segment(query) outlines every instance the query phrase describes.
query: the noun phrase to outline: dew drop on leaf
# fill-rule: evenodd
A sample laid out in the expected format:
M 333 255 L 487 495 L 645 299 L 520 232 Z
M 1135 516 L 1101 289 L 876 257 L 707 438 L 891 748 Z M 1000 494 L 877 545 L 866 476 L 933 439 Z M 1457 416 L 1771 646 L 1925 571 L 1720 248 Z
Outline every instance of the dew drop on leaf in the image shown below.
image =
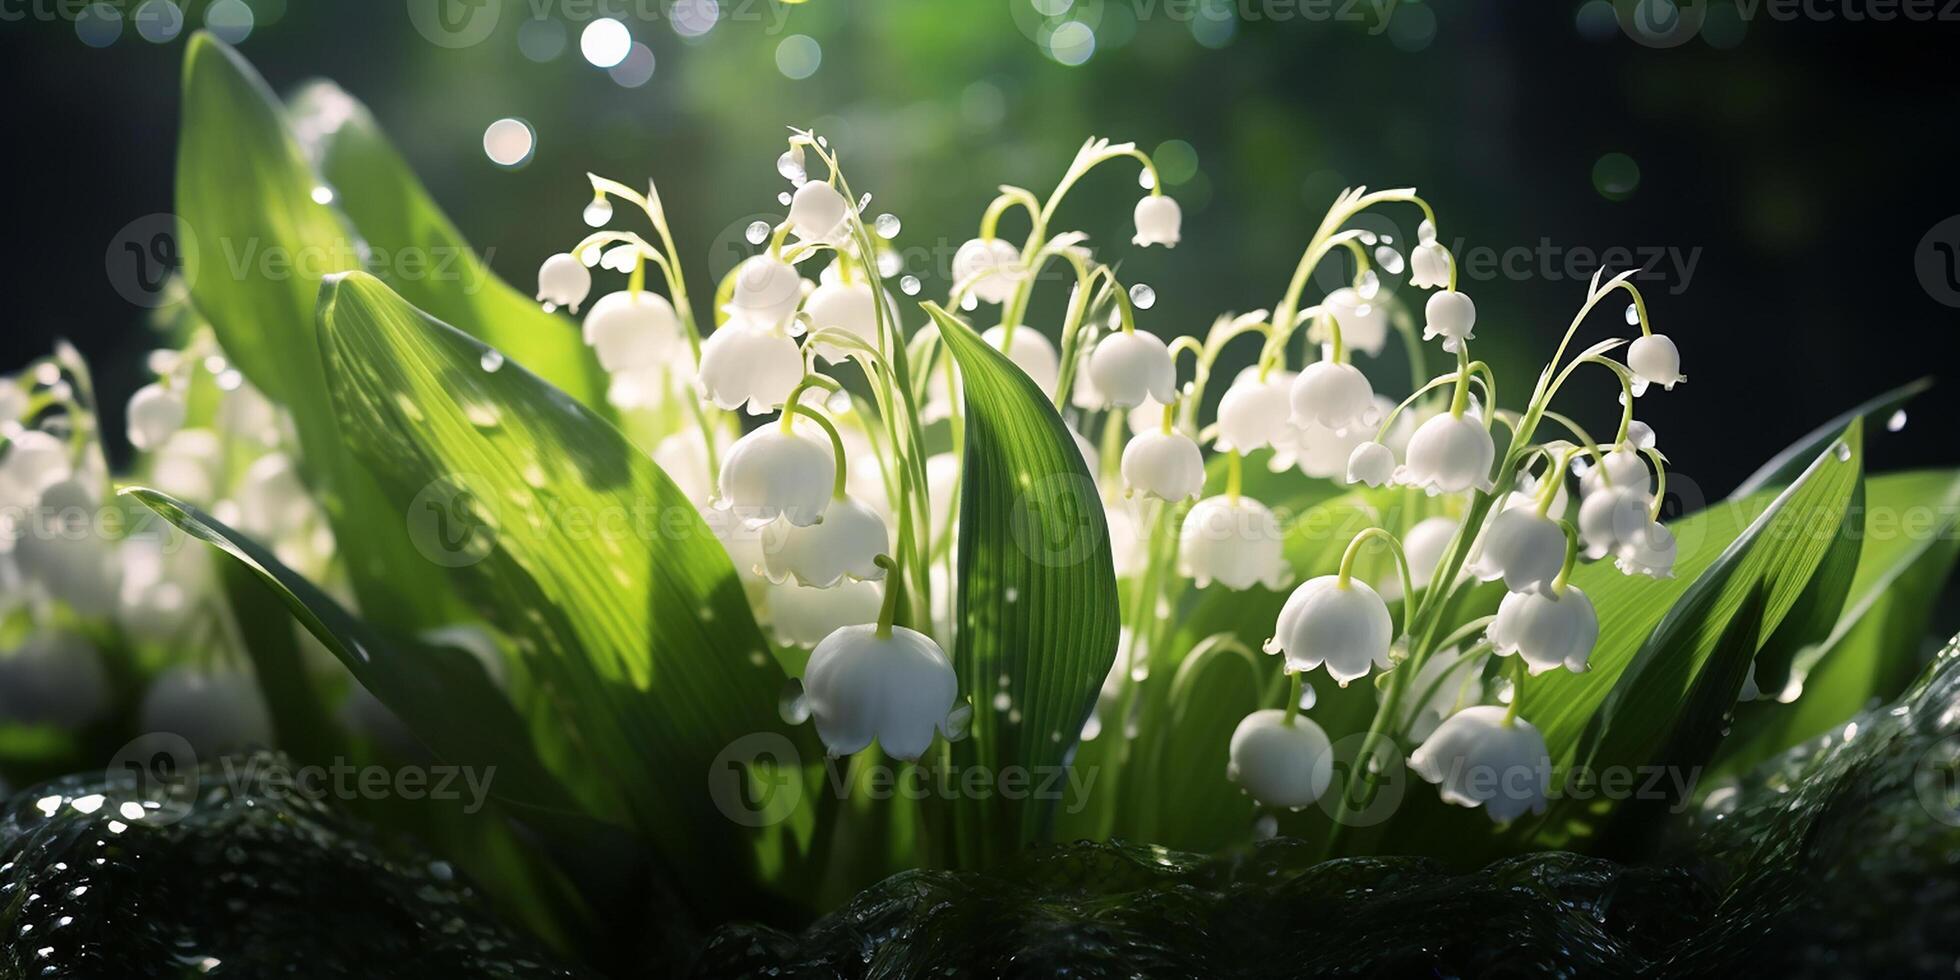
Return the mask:
M 494 373 L 501 369 L 505 362 L 505 356 L 500 352 L 494 349 L 488 349 L 481 355 L 479 363 L 482 370 L 488 373 Z
M 1139 309 L 1148 309 L 1154 305 L 1156 295 L 1152 287 L 1143 283 L 1137 283 L 1130 287 L 1129 294 L 1132 304 Z
M 901 227 L 901 220 L 893 213 L 883 213 L 876 218 L 874 227 L 879 236 L 888 239 L 893 238 L 899 234 Z
M 769 236 L 770 226 L 766 221 L 756 220 L 746 227 L 745 239 L 751 244 L 760 244 Z
M 595 199 L 587 205 L 582 214 L 583 220 L 589 227 L 598 228 L 610 221 L 613 215 L 613 205 L 609 199 L 601 197 Z
M 1836 458 L 1840 461 L 1850 461 L 1852 454 L 1851 448 L 1846 442 L 1840 441 L 1835 444 L 1833 452 Z

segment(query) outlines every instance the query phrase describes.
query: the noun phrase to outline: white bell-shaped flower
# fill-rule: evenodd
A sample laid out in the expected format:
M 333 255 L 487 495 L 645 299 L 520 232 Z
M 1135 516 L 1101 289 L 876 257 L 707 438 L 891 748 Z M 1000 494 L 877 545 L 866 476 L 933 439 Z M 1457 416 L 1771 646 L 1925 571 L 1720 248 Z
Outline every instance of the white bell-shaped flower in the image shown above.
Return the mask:
M 1623 445 L 1603 454 L 1601 466 L 1586 465 L 1580 472 L 1580 488 L 1582 497 L 1588 497 L 1608 485 L 1616 489 L 1629 488 L 1644 494 L 1650 493 L 1652 488 L 1652 476 L 1646 461 L 1636 449 L 1629 445 Z
M 1488 631 L 1493 650 L 1500 655 L 1517 655 L 1522 657 L 1529 673 L 1533 675 L 1562 666 L 1576 673 L 1584 671 L 1598 635 L 1598 622 L 1595 610 L 1588 596 L 1576 586 L 1568 585 L 1561 590 L 1513 592 L 1505 596 Z
M 1161 245 L 1174 248 L 1180 240 L 1181 226 L 1181 209 L 1177 202 L 1168 196 L 1154 194 L 1140 198 L 1134 210 L 1134 220 L 1137 230 L 1132 243 L 1139 246 Z
M 68 446 L 60 438 L 39 429 L 29 429 L 14 434 L 4 449 L 0 449 L 0 504 L 11 503 L 20 506 L 31 506 L 47 488 L 69 479 L 73 472 Z
M 746 259 L 735 269 L 732 295 L 725 309 L 731 323 L 738 320 L 752 326 L 779 329 L 784 326 L 802 302 L 805 283 L 794 267 L 781 259 L 763 253 Z
M 317 509 L 293 459 L 282 453 L 270 453 L 251 463 L 231 496 L 238 509 L 240 529 L 262 540 L 275 541 L 301 531 L 317 515 Z
M 1468 567 L 1470 574 L 1483 581 L 1503 580 L 1507 589 L 1513 593 L 1547 590 L 1563 567 L 1567 543 L 1564 531 L 1557 522 L 1536 512 L 1535 507 L 1518 507 L 1502 511 L 1489 524 Z
M 1343 686 L 1377 668 L 1387 669 L 1394 626 L 1385 602 L 1373 588 L 1356 578 L 1341 584 L 1338 575 L 1325 575 L 1305 581 L 1292 592 L 1278 617 L 1274 636 L 1263 645 L 1266 652 L 1284 654 L 1288 671 L 1305 671 L 1324 665 L 1332 678 Z
M 110 703 L 109 675 L 95 646 L 79 634 L 46 630 L 34 632 L 13 649 L 0 652 L 0 723 L 25 726 L 48 726 L 71 731 L 100 718 Z
M 139 388 L 129 401 L 127 409 L 127 435 L 132 445 L 139 450 L 151 450 L 159 447 L 183 426 L 187 412 L 186 401 L 182 392 L 159 383 L 153 383 Z
M 1410 755 L 1410 765 L 1422 778 L 1438 786 L 1440 797 L 1447 803 L 1469 807 L 1483 806 L 1494 823 L 1506 823 L 1526 813 L 1541 814 L 1547 809 L 1552 767 L 1543 736 L 1523 718 L 1507 718 L 1506 707 L 1482 705 L 1467 708 L 1446 720 Z
M 731 319 L 702 343 L 700 367 L 695 382 L 698 395 L 726 411 L 745 406 L 750 415 L 761 415 L 781 407 L 805 372 L 799 348 L 793 340 L 778 331 Z
M 731 510 L 749 525 L 763 524 L 780 517 L 800 528 L 821 522 L 831 502 L 836 464 L 832 450 L 776 424 L 767 424 L 741 437 L 724 453 L 719 474 L 716 507 Z
M 952 272 L 955 283 L 972 279 L 971 292 L 980 302 L 999 303 L 1007 299 L 1025 277 L 1019 250 L 1003 239 L 971 239 L 960 246 L 953 257 Z
M 593 304 L 583 323 L 583 340 L 594 349 L 604 369 L 609 373 L 627 371 L 659 364 L 676 357 L 682 345 L 681 326 L 675 310 L 664 296 L 644 290 L 636 294 L 630 291 L 608 293 Z
M 1096 346 L 1088 364 L 1089 374 L 1108 405 L 1126 408 L 1138 406 L 1148 397 L 1160 403 L 1168 403 L 1176 399 L 1175 373 L 1170 352 L 1164 341 L 1150 332 L 1118 332 L 1106 335 Z
M 1626 443 L 1635 449 L 1640 450 L 1656 448 L 1657 444 L 1657 438 L 1652 428 L 1646 423 L 1639 420 L 1630 420 L 1628 424 Z
M 1658 385 L 1668 390 L 1687 378 L 1680 370 L 1680 354 L 1674 342 L 1664 335 L 1652 334 L 1635 339 L 1627 351 L 1627 362 L 1635 377 L 1632 387 L 1633 394 L 1638 398 L 1651 385 Z
M 768 578 L 779 584 L 792 579 L 804 587 L 830 588 L 848 576 L 861 581 L 883 579 L 886 571 L 873 560 L 891 549 L 887 525 L 874 509 L 849 495 L 831 500 L 819 524 L 801 527 L 778 521 L 764 526 L 763 561 Z
M 1170 501 L 1180 501 L 1195 497 L 1202 489 L 1205 475 L 1202 455 L 1196 443 L 1181 432 L 1147 431 L 1134 436 L 1125 447 L 1119 467 L 1128 493 L 1140 493 Z
M 1001 352 L 1032 379 L 1042 392 L 1052 392 L 1059 378 L 1059 356 L 1051 341 L 1040 331 L 1022 324 L 1009 335 L 1005 327 L 996 325 L 982 333 L 982 340 Z
M 827 590 L 790 584 L 766 586 L 762 597 L 772 631 L 779 645 L 811 648 L 839 629 L 877 620 L 882 600 L 882 586 L 875 582 L 846 580 Z
M 1450 270 L 1453 259 L 1447 248 L 1432 239 L 1419 244 L 1410 252 L 1409 261 L 1411 273 L 1409 283 L 1411 287 L 1423 289 L 1445 287 L 1449 284 Z
M 155 642 L 177 642 L 202 610 L 198 601 L 212 587 L 210 557 L 213 551 L 191 545 L 179 531 L 168 534 L 146 533 L 126 537 L 115 550 L 121 573 L 116 620 L 130 636 Z
M 1614 486 L 1604 488 L 1583 497 L 1579 508 L 1577 525 L 1587 558 L 1597 559 L 1618 551 L 1622 543 L 1639 535 L 1648 525 L 1650 498 L 1633 487 Z
M 4 427 L 11 423 L 17 423 L 23 421 L 31 406 L 31 397 L 28 392 L 22 385 L 10 378 L 0 377 L 0 427 Z
M 1412 587 L 1422 589 L 1428 586 L 1439 564 L 1461 525 L 1457 518 L 1438 516 L 1419 521 L 1401 539 L 1406 560 L 1409 566 Z
M 1324 794 L 1332 780 L 1333 754 L 1328 736 L 1317 724 L 1298 714 L 1289 725 L 1284 709 L 1257 710 L 1242 720 L 1235 730 L 1229 744 L 1228 778 L 1265 807 L 1294 809 L 1311 805 Z
M 1146 564 L 1149 533 L 1147 524 L 1136 511 L 1141 502 L 1118 499 L 1105 501 L 1105 511 L 1114 570 L 1117 578 L 1134 578 L 1141 574 Z
M 1352 428 L 1370 425 L 1380 417 L 1371 385 L 1365 375 L 1351 364 L 1323 360 L 1306 365 L 1294 380 L 1290 392 L 1291 419 L 1295 426 L 1321 425 L 1340 435 Z
M 1381 442 L 1367 441 L 1355 447 L 1349 457 L 1345 479 L 1348 484 L 1360 483 L 1375 487 L 1383 486 L 1393 480 L 1397 466 L 1394 452 Z
M 876 303 L 871 285 L 861 279 L 852 282 L 826 281 L 814 289 L 804 304 L 804 313 L 809 318 L 812 331 L 835 329 L 851 334 L 876 350 L 880 348 Z M 814 351 L 828 363 L 837 363 L 847 358 L 851 352 L 838 345 L 827 342 L 817 342 Z M 888 305 L 888 323 L 896 323 L 897 311 Z
M 883 637 L 875 624 L 842 627 L 821 641 L 812 653 L 803 675 L 804 701 L 831 756 L 854 754 L 876 741 L 887 755 L 906 762 L 918 759 L 931 744 L 935 731 L 952 738 L 958 727 L 949 722 L 957 695 L 957 676 L 947 655 L 930 636 L 896 625 Z
M 1385 346 L 1390 327 L 1389 312 L 1385 304 L 1363 296 L 1354 287 L 1341 287 L 1328 293 L 1320 305 L 1334 318 L 1345 346 L 1350 350 L 1376 357 Z M 1331 332 L 1317 332 L 1312 339 L 1331 342 Z
M 1431 494 L 1454 493 L 1472 489 L 1488 491 L 1495 486 L 1489 472 L 1495 456 L 1495 447 L 1490 433 L 1478 419 L 1469 414 L 1459 417 L 1445 413 L 1426 420 L 1410 438 L 1405 464 L 1396 471 L 1396 482 L 1422 488 Z
M 1504 498 L 1502 509 L 1513 509 L 1521 507 L 1536 508 L 1539 493 L 1543 488 L 1542 478 L 1528 473 L 1518 475 L 1514 490 Z M 1570 500 L 1568 489 L 1561 478 L 1560 484 L 1553 493 L 1553 498 L 1546 513 L 1555 521 L 1564 519 Z
M 104 520 L 105 511 L 94 483 L 81 475 L 46 487 L 28 516 L 27 526 L 14 543 L 14 553 L 20 572 L 38 583 L 47 595 L 54 596 L 83 616 L 108 615 L 115 607 L 120 566 Z
M 1290 449 L 1291 460 L 1307 476 L 1319 479 L 1344 479 L 1355 449 L 1375 435 L 1374 425 L 1354 425 L 1341 432 L 1318 424 L 1294 428 Z M 1373 412 L 1378 417 L 1393 409 L 1393 403 L 1377 395 Z M 1275 462 L 1279 462 L 1288 452 L 1276 453 Z
M 215 504 L 219 482 L 226 472 L 222 440 L 210 429 L 195 428 L 178 431 L 151 456 L 148 481 L 151 486 L 170 495 L 208 509 Z
M 1291 437 L 1291 411 L 1290 392 L 1295 372 L 1274 370 L 1261 382 L 1258 367 L 1252 366 L 1242 371 L 1222 397 L 1217 409 L 1218 449 L 1248 453 L 1264 448 L 1276 447 Z
M 1412 680 L 1410 690 L 1423 701 L 1413 704 L 1408 737 L 1417 742 L 1425 741 L 1442 722 L 1467 706 L 1477 704 L 1483 696 L 1484 688 L 1481 671 L 1476 663 L 1463 663 L 1463 651 L 1452 647 L 1433 652 Z
M 1425 326 L 1423 336 L 1425 340 L 1442 337 L 1444 350 L 1455 353 L 1457 342 L 1473 338 L 1476 313 L 1474 304 L 1469 297 L 1460 291 L 1446 291 L 1433 292 L 1425 304 Z
M 805 240 L 824 242 L 837 242 L 846 234 L 844 226 L 848 210 L 848 202 L 841 192 L 827 182 L 819 181 L 807 181 L 797 189 L 791 201 L 788 218 L 793 233 Z
M 183 665 L 168 669 L 153 680 L 138 710 L 143 731 L 172 733 L 183 737 L 200 756 L 213 757 L 232 750 L 272 744 L 273 734 L 270 715 L 253 674 L 241 670 Z
M 1615 552 L 1615 565 L 1625 574 L 1639 574 L 1658 579 L 1670 578 L 1677 553 L 1677 543 L 1674 535 L 1665 525 L 1657 521 L 1649 521 L 1636 533 L 1622 540 Z
M 1180 534 L 1180 571 L 1202 589 L 1215 580 L 1232 590 L 1244 590 L 1258 583 L 1276 591 L 1292 578 L 1292 571 L 1283 554 L 1284 539 L 1276 516 L 1264 504 L 1250 498 L 1221 495 L 1203 499 L 1187 512 Z
M 558 253 L 549 257 L 542 263 L 538 275 L 538 289 L 535 299 L 552 307 L 562 307 L 576 313 L 592 288 L 592 277 L 588 268 L 575 257 L 567 253 Z

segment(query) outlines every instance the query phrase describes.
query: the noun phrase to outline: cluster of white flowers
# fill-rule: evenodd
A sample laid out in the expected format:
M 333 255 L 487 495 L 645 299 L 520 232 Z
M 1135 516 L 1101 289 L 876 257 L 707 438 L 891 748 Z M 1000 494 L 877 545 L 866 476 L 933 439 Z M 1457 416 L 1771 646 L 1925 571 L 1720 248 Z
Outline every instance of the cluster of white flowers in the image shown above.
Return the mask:
M 1675 544 L 1657 518 L 1666 476 L 1651 431 L 1631 417 L 1635 397 L 1683 381 L 1674 344 L 1648 328 L 1644 303 L 1625 275 L 1595 282 L 1523 411 L 1502 409 L 1493 371 L 1470 354 L 1478 318 L 1428 205 L 1412 189 L 1343 192 L 1317 230 L 1276 307 L 1218 319 L 1204 335 L 1165 339 L 1137 325 L 1149 290 L 1122 284 L 1081 233 L 1049 227 L 1064 194 L 1099 164 L 1129 158 L 1143 166 L 1133 246 L 1177 245 L 1182 213 L 1135 146 L 1090 140 L 1048 198 L 1006 186 L 952 258 L 946 308 L 992 319 L 980 334 L 1053 399 L 1102 493 L 1117 574 L 1127 580 L 1124 641 L 1103 697 L 1121 699 L 1160 656 L 1169 583 L 1277 591 L 1296 581 L 1278 514 L 1243 491 L 1242 457 L 1264 451 L 1271 469 L 1355 484 L 1419 488 L 1430 502 L 1397 528 L 1371 527 L 1350 540 L 1337 572 L 1303 581 L 1289 595 L 1266 644 L 1295 682 L 1287 705 L 1250 714 L 1231 739 L 1229 776 L 1263 805 L 1300 808 L 1322 798 L 1334 781 L 1329 738 L 1301 709 L 1304 673 L 1321 668 L 1340 685 L 1385 671 L 1380 719 L 1366 745 L 1416 745 L 1407 763 L 1452 802 L 1485 808 L 1499 822 L 1544 808 L 1550 771 L 1544 741 L 1520 712 L 1524 675 L 1585 667 L 1599 628 L 1590 599 L 1569 581 L 1576 560 L 1610 557 L 1627 574 L 1669 575 Z M 615 404 L 671 419 L 652 454 L 704 515 L 781 643 L 812 647 L 801 701 L 832 753 L 855 753 L 875 740 L 896 758 L 918 758 L 937 732 L 956 738 L 965 712 L 949 658 L 961 428 L 958 372 L 930 320 L 909 329 L 886 280 L 901 271 L 887 244 L 896 218 L 868 221 L 823 138 L 794 130 L 777 169 L 790 183 L 779 224 L 755 223 L 748 239 L 760 248 L 720 280 L 712 333 L 700 336 L 658 195 L 595 177 L 593 212 L 609 218 L 613 198 L 639 206 L 658 238 L 601 229 L 539 269 L 539 300 L 576 311 L 592 289 L 591 266 L 628 274 L 629 288 L 600 297 L 585 316 L 585 338 L 614 377 Z M 1619 380 L 1622 425 L 1611 443 L 1599 443 L 1550 405 L 1579 364 L 1602 365 Z M 1607 356 L 1625 341 L 1602 342 L 1568 359 L 1566 349 L 1585 314 L 1616 289 L 1632 297 L 1628 321 L 1641 329 L 1623 364 Z M 1378 357 L 1399 332 L 1418 382 L 1400 403 L 1381 396 L 1355 357 Z M 1025 322 L 1030 294 L 1051 263 L 1074 271 L 1065 315 L 1052 333 Z M 1413 204 L 1423 215 L 1406 263 L 1390 238 L 1349 226 L 1360 213 L 1385 204 Z M 1233 376 L 1207 426 L 1198 418 L 1212 371 L 1226 345 L 1248 334 L 1263 338 L 1256 361 Z M 1507 592 L 1495 614 L 1447 630 L 1442 611 L 1465 586 L 1502 580 Z M 1309 306 L 1302 296 L 1324 259 L 1353 255 L 1353 278 Z M 1364 581 L 1355 565 L 1369 543 L 1394 557 L 1395 575 Z M 1406 291 L 1427 291 L 1419 336 L 1411 304 L 1383 279 L 1407 267 Z M 1431 378 L 1421 368 L 1428 341 L 1455 359 L 1455 369 Z M 1019 210 L 1031 227 L 1018 246 L 998 234 L 1003 219 Z M 1487 663 L 1517 665 L 1509 686 L 1485 677 Z M 1206 444 L 1221 458 L 1223 489 L 1205 494 L 1219 472 L 1206 467 Z M 738 414 L 781 414 L 741 435 Z M 1569 438 L 1534 440 L 1543 422 L 1557 423 Z M 666 297 L 647 290 L 649 264 L 663 275 Z M 1306 337 L 1301 363 L 1287 364 L 1294 334 Z M 1578 479 L 1579 507 L 1569 518 L 1569 481 Z M 828 173 L 813 179 L 806 166 L 814 156 Z M 1084 435 L 1101 413 L 1101 439 Z

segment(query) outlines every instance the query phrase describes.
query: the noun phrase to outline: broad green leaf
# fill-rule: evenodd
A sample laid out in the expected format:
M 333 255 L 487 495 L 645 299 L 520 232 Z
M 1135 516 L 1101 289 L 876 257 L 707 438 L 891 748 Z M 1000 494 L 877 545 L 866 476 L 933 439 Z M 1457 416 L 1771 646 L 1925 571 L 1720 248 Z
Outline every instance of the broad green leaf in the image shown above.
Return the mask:
M 1734 670 L 1738 685 L 1749 664 L 1740 646 L 1720 647 L 1723 631 L 1755 590 L 1763 591 L 1758 642 L 1746 652 L 1750 657 L 1791 613 L 1841 535 L 1858 533 L 1851 506 L 1862 479 L 1862 423 L 1855 421 L 1715 557 L 1691 571 L 1677 558 L 1676 575 L 1690 581 L 1649 629 L 1640 625 L 1671 589 L 1629 594 L 1614 587 L 1628 580 L 1609 564 L 1595 563 L 1572 578 L 1593 597 L 1601 619 L 1600 639 L 1586 673 L 1552 671 L 1526 681 L 1522 709 L 1544 732 L 1554 763 L 1571 763 L 1570 775 L 1583 781 L 1610 768 L 1647 766 L 1666 745 L 1703 744 L 1700 734 L 1725 729 L 1734 697 L 1708 696 L 1706 685 Z M 1584 828 L 1572 822 L 1597 811 L 1576 800 L 1576 792 L 1553 809 L 1542 825 L 1553 842 Z M 1684 553 L 1692 548 L 1698 560 L 1710 542 L 1693 541 L 1676 532 Z M 1712 526 L 1693 530 L 1718 541 L 1727 537 Z M 1740 663 L 1716 660 L 1717 648 Z M 1729 513 L 1717 507 L 1706 516 Z
M 252 67 L 230 47 L 200 31 L 188 44 L 183 81 L 183 125 L 178 154 L 176 195 L 184 273 L 196 309 L 211 324 L 228 357 L 254 386 L 291 412 L 298 431 L 303 472 L 326 508 L 364 615 L 378 622 L 409 630 L 446 625 L 456 613 L 431 584 L 430 567 L 410 547 L 398 511 L 385 507 L 371 477 L 348 460 L 340 433 L 336 431 L 312 320 L 321 277 L 359 266 L 360 243 L 330 208 L 314 201 L 313 190 L 321 184 L 288 129 L 279 103 Z
M 545 313 L 538 303 L 500 279 L 462 236 L 383 134 L 366 107 L 332 82 L 311 83 L 291 98 L 290 114 L 301 144 L 333 192 L 333 205 L 350 219 L 368 247 L 368 267 L 403 297 L 442 321 L 458 326 L 567 393 L 604 418 L 614 414 L 606 399 L 607 377 L 573 323 L 563 317 Z
M 1763 464 L 1731 494 L 1731 499 L 1745 497 L 1789 482 L 1798 476 L 1820 452 L 1829 445 L 1856 419 L 1879 420 L 1901 410 L 1913 398 L 1932 387 L 1933 378 L 1924 377 L 1884 392 L 1822 424 Z
M 1038 780 L 1060 770 L 1074 748 L 1116 652 L 1120 615 L 1107 528 L 1096 487 L 1071 436 L 1042 391 L 1015 365 L 956 318 L 927 304 L 964 381 L 966 441 L 960 497 L 955 660 L 964 693 L 976 701 L 972 737 L 953 746 L 955 762 L 999 773 L 1020 766 Z M 1045 833 L 1055 799 L 962 801 L 955 811 L 961 854 L 993 856 Z M 996 711 L 995 698 L 1005 698 L 1009 707 Z
M 697 889 L 704 896 L 741 884 L 735 870 L 753 860 L 746 834 L 704 789 L 725 752 L 759 746 L 736 761 L 783 764 L 817 757 L 806 729 L 787 731 L 777 708 L 786 680 L 755 623 L 728 555 L 681 490 L 610 425 L 515 363 L 497 361 L 481 343 L 417 310 L 372 276 L 352 272 L 324 283 L 319 304 L 320 344 L 331 372 L 342 428 L 359 458 L 376 474 L 428 560 L 444 566 L 483 618 L 514 639 L 538 692 L 530 717 L 548 761 L 599 814 L 619 811 L 685 875 L 714 874 Z
M 1737 775 L 1783 751 L 1840 725 L 1871 705 L 1897 696 L 1915 676 L 1926 631 L 1960 550 L 1960 473 L 1948 470 L 1885 475 L 1868 480 L 1864 549 L 1843 612 L 1828 638 L 1796 653 L 1787 697 L 1795 693 L 1794 703 L 1780 703 L 1773 688 L 1760 700 L 1739 706 L 1734 734 L 1725 743 L 1710 777 Z

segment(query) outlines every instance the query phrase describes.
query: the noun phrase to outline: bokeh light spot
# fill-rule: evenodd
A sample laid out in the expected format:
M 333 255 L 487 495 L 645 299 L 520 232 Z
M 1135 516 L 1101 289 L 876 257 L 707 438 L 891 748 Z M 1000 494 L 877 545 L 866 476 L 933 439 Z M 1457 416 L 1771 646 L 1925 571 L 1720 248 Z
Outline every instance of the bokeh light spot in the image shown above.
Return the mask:
M 1595 188 L 1603 196 L 1610 200 L 1621 201 L 1631 197 L 1639 183 L 1640 173 L 1636 161 L 1625 153 L 1610 152 L 1601 156 L 1594 165 L 1592 175 Z
M 1076 66 L 1086 63 L 1093 54 L 1096 46 L 1095 34 L 1089 26 L 1079 21 L 1069 20 L 1057 25 L 1049 35 L 1045 48 L 1053 59 L 1065 65 Z
M 609 70 L 609 74 L 616 83 L 627 88 L 637 88 L 643 86 L 652 78 L 655 68 L 655 54 L 646 44 L 636 42 L 627 57 L 618 65 Z
M 821 47 L 815 39 L 805 35 L 798 34 L 787 37 L 778 45 L 775 55 L 776 64 L 782 74 L 793 80 L 807 79 L 818 70 L 822 59 Z
M 1189 19 L 1189 29 L 1194 40 L 1203 47 L 1219 49 L 1229 45 L 1236 35 L 1239 27 L 1237 11 L 1231 0 L 1201 0 L 1194 15 Z
M 622 22 L 613 18 L 600 18 L 589 23 L 582 32 L 580 41 L 581 53 L 588 62 L 596 67 L 610 69 L 624 62 L 631 52 L 633 42 L 630 32 Z
M 236 45 L 245 41 L 253 31 L 256 21 L 255 12 L 242 0 L 216 0 L 204 11 L 204 26 L 215 36 L 229 44 Z
M 1435 12 L 1426 4 L 1406 4 L 1397 8 L 1388 21 L 1387 33 L 1392 44 L 1399 50 L 1412 53 L 1424 50 L 1432 44 L 1437 32 L 1437 21 Z
M 536 137 L 532 127 L 522 119 L 507 117 L 495 121 L 485 130 L 483 141 L 484 152 L 492 162 L 502 167 L 513 168 L 528 162 L 535 149 Z
M 93 48 L 104 48 L 114 43 L 120 36 L 123 30 L 123 20 L 119 8 L 107 3 L 94 3 L 84 8 L 76 14 L 74 22 L 76 34 L 83 44 Z
M 686 38 L 701 37 L 713 29 L 719 19 L 720 9 L 716 0 L 675 0 L 670 11 L 670 18 L 673 29 L 679 35 Z
M 172 0 L 145 0 L 134 11 L 131 18 L 140 37 L 153 43 L 167 43 L 181 34 L 184 26 L 183 10 Z
M 1183 140 L 1173 139 L 1161 143 L 1151 155 L 1160 176 L 1167 186 L 1174 186 L 1186 182 L 1198 172 L 1198 156 L 1191 144 Z

